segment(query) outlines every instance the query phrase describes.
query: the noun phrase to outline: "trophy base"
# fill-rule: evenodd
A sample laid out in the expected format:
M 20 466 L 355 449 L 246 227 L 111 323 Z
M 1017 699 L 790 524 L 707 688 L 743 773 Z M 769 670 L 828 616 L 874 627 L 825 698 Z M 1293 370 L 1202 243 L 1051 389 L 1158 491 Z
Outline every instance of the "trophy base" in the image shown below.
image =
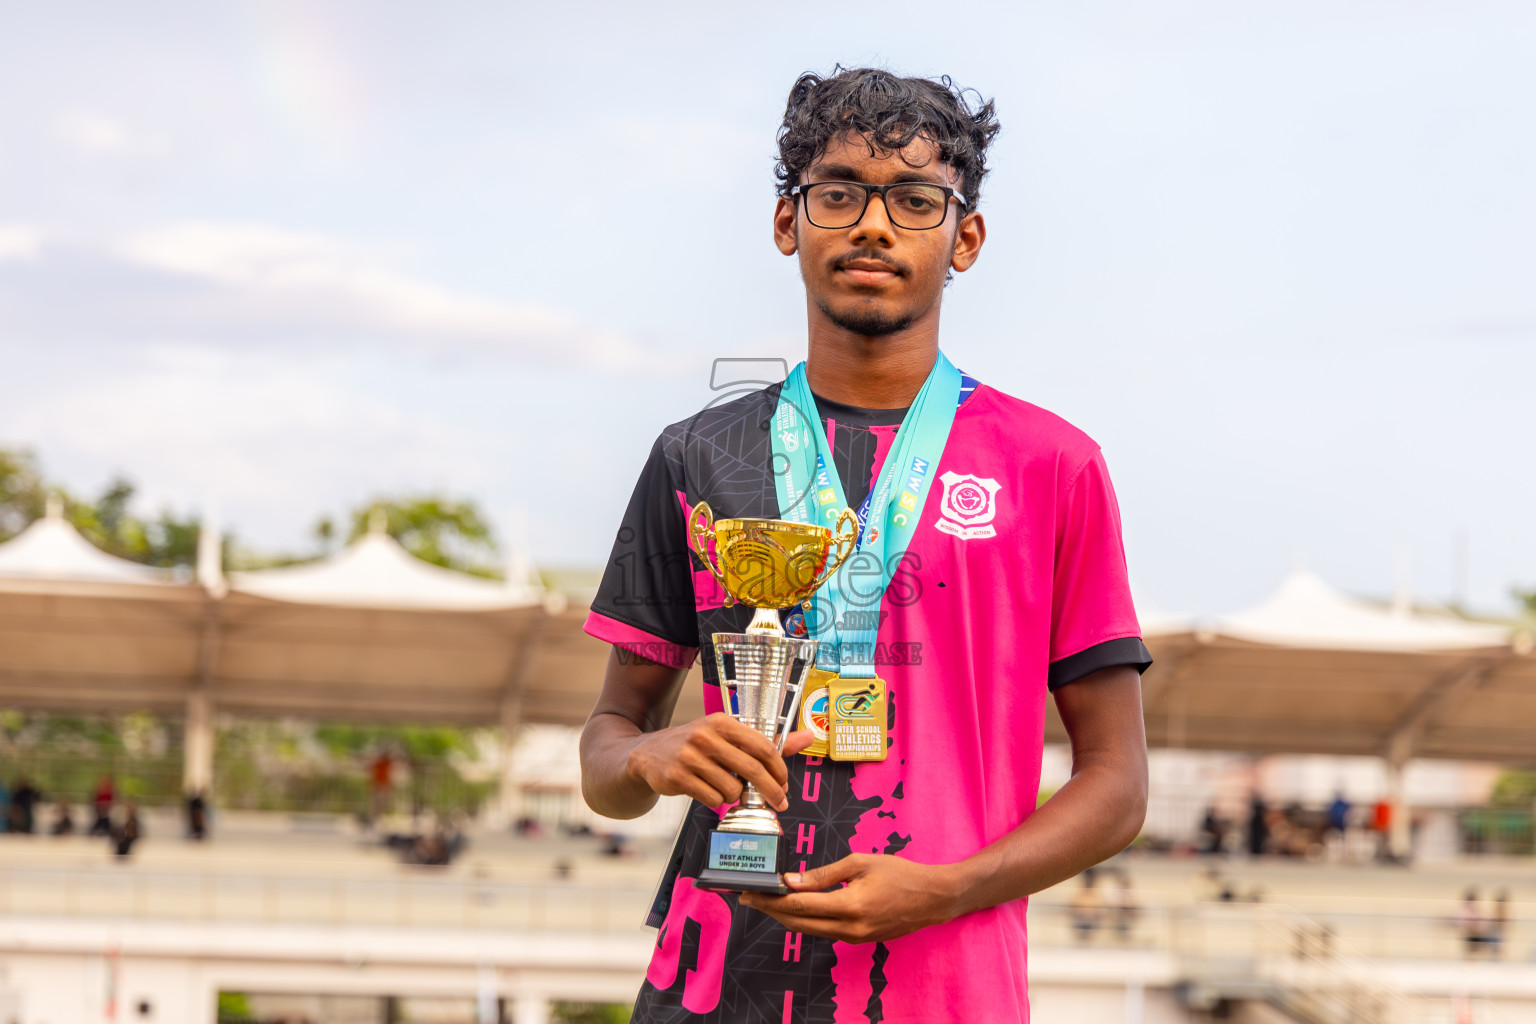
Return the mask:
M 733 892 L 750 892 L 774 895 L 785 895 L 791 891 L 778 873 L 707 869 L 695 880 L 695 887 L 710 891 Z
M 695 884 L 699 888 L 717 891 L 752 892 L 783 895 L 790 891 L 782 879 L 783 846 L 779 835 L 718 830 L 711 833 L 708 863 Z

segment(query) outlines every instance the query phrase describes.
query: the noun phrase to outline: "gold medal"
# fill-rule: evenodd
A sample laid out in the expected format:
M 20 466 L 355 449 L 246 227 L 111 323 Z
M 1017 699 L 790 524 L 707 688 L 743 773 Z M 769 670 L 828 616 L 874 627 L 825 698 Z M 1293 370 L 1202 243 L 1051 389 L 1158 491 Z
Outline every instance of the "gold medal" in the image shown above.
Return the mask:
M 828 683 L 836 677 L 833 672 L 813 667 L 809 669 L 799 714 L 799 728 L 811 730 L 815 738 L 812 744 L 800 752 L 809 757 L 826 757 L 827 745 L 829 734 L 829 706 L 830 702 Z
M 887 694 L 885 682 L 878 678 L 856 678 L 836 677 L 828 683 L 829 703 L 829 752 L 832 759 L 840 761 L 883 761 L 887 755 Z

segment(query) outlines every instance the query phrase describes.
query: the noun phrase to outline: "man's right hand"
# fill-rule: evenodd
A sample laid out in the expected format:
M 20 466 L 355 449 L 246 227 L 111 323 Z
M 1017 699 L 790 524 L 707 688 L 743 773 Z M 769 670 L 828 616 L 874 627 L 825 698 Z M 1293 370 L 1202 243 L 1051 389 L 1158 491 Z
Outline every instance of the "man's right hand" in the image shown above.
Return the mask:
M 713 809 L 738 801 L 743 791 L 743 780 L 751 782 L 770 806 L 782 811 L 788 807 L 786 790 L 788 775 L 784 758 L 762 735 L 724 713 L 716 713 L 691 722 L 644 735 L 628 754 L 625 770 L 659 795 L 687 795 Z M 784 755 L 798 753 L 814 740 L 808 729 L 790 733 L 784 747 Z

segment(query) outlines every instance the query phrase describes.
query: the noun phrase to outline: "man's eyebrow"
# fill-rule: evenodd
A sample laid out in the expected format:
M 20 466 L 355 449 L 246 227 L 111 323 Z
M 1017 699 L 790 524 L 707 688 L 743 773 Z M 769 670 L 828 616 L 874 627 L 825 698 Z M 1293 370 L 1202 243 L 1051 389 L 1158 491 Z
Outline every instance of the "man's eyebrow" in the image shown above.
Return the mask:
M 852 165 L 832 164 L 820 164 L 808 171 L 808 179 L 815 181 L 837 180 L 863 182 L 863 177 Z M 917 182 L 931 184 L 948 185 L 948 181 L 939 176 L 914 168 L 908 168 L 895 174 L 892 183 Z

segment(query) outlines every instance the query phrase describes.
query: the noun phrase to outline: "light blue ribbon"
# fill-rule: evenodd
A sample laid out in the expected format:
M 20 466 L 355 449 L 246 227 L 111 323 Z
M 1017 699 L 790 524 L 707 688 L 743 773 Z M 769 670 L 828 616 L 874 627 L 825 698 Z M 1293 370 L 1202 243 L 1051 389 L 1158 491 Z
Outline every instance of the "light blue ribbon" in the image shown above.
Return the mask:
M 874 678 L 881 599 L 918 525 L 925 497 L 957 412 L 962 383 L 961 374 L 940 351 L 928 377 L 904 419 L 879 475 L 860 512 L 861 529 L 857 551 L 816 593 L 805 619 L 809 636 L 820 641 L 817 664 L 848 678 Z M 782 384 L 772 427 L 772 458 L 781 518 L 792 521 L 833 527 L 847 503 L 802 361 Z M 878 580 L 878 587 L 856 585 Z

